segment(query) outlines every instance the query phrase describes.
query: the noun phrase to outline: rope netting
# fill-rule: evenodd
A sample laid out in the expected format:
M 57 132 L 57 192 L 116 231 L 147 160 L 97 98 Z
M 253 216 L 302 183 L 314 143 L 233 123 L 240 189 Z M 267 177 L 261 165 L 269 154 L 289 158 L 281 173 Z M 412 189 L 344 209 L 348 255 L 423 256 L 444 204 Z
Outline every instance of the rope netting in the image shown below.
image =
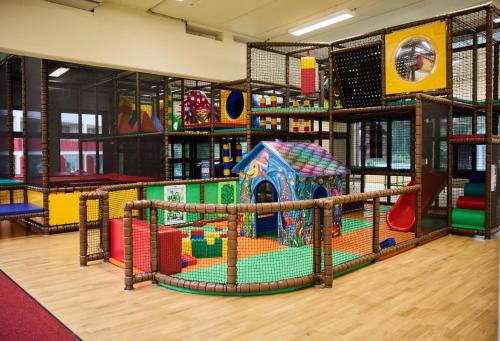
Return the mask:
M 484 10 L 453 17 L 452 22 L 453 31 L 452 48 L 453 95 L 455 99 L 465 101 L 473 101 L 484 102 L 486 95 L 486 56 L 485 49 L 486 35 L 485 31 L 486 23 L 486 11 Z M 474 69 L 477 68 L 477 73 L 476 84 L 474 85 Z M 478 97 L 474 100 L 474 86 L 477 87 L 476 95 Z M 475 53 L 476 48 L 477 54 Z

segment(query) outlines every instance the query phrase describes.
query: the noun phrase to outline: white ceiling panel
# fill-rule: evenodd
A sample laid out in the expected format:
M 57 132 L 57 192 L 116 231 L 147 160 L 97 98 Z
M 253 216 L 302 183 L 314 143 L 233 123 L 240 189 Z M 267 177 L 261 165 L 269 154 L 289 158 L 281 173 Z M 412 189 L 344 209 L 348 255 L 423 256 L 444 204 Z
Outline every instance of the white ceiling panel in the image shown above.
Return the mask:
M 104 0 L 104 4 L 113 3 L 146 11 L 151 8 L 156 13 L 187 20 L 188 23 L 205 25 L 216 30 L 227 31 L 261 40 L 285 40 L 330 41 L 372 31 L 377 29 L 425 18 L 482 3 L 482 0 L 186 0 L 182 1 L 170 0 Z M 344 9 L 355 9 L 357 14 L 354 18 L 298 38 L 287 33 L 289 29 Z

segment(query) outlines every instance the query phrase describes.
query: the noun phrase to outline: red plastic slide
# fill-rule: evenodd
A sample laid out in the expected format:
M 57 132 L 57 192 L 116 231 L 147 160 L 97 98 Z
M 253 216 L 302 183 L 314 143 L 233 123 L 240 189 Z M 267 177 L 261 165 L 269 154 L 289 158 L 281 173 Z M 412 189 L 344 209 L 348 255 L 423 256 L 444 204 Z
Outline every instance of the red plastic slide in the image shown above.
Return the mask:
M 416 192 L 400 195 L 396 202 L 388 211 L 386 217 L 386 221 L 390 229 L 398 231 L 407 232 L 413 230 L 415 223 Z M 436 196 L 444 187 L 446 180 L 446 175 L 430 173 L 424 170 L 423 177 L 425 184 L 422 191 L 422 212 L 424 213 L 428 210 Z M 415 185 L 415 180 L 411 180 L 407 186 Z

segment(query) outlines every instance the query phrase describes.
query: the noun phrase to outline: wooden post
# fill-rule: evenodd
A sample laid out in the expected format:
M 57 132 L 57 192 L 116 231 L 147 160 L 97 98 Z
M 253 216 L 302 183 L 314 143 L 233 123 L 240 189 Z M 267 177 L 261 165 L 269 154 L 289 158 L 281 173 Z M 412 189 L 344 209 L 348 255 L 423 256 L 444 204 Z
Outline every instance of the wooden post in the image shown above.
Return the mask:
M 380 44 L 381 54 L 381 106 L 385 107 L 386 103 L 386 91 L 385 70 L 385 62 L 386 58 L 385 53 L 385 31 L 384 29 L 384 34 L 382 34 L 381 45 Z
M 447 134 L 447 165 L 448 169 L 447 188 L 447 226 L 451 228 L 451 214 L 453 202 L 453 150 L 454 146 L 451 142 L 451 136 L 453 132 L 453 107 L 451 104 L 448 111 Z M 451 17 L 447 15 L 446 19 L 447 29 L 447 77 L 447 89 L 448 93 L 447 97 L 449 100 L 453 100 L 453 49 L 453 21 Z M 412 159 L 415 154 L 412 152 Z M 417 193 L 421 192 L 421 188 Z
M 333 275 L 333 268 L 332 245 L 332 230 L 333 226 L 332 213 L 332 204 L 327 204 L 323 209 L 324 224 L 323 231 L 323 250 L 324 272 L 324 283 L 325 287 L 330 288 L 332 287 Z
M 213 134 L 214 133 L 215 115 L 215 89 L 216 89 L 212 84 L 211 86 L 211 102 L 210 125 L 210 142 L 209 153 L 210 165 L 209 176 L 212 178 L 216 177 L 215 176 L 215 138 Z
M 87 197 L 85 193 L 80 195 L 79 202 L 79 225 L 80 247 L 80 266 L 83 267 L 87 266 L 88 233 L 87 232 Z
M 366 123 L 365 119 L 361 119 L 361 156 L 360 160 L 361 176 L 360 191 L 362 194 L 365 190 L 365 180 L 366 148 Z
M 13 90 L 12 71 L 12 67 L 10 59 L 5 65 L 5 76 L 7 99 L 6 97 L 7 115 L 7 127 L 8 149 L 8 173 L 10 178 L 13 178 L 15 175 L 14 150 L 14 143 L 13 120 Z
M 21 84 L 22 118 L 22 130 L 26 136 L 28 128 L 27 111 L 27 101 L 26 78 L 26 57 L 21 57 L 21 69 L 22 75 Z M 23 151 L 24 155 L 23 166 L 23 181 L 26 185 L 27 183 L 29 169 L 28 171 L 29 164 L 28 166 L 28 156 L 29 152 L 28 147 L 28 142 L 25 137 L 23 140 Z M 27 194 L 24 199 L 25 203 L 27 200 Z
M 493 63 L 494 63 L 493 84 L 493 100 L 497 100 L 499 96 L 499 64 L 500 54 L 499 43 L 495 41 L 494 48 L 494 58 Z
M 158 213 L 157 208 L 151 206 L 150 211 L 150 251 L 151 271 L 153 275 L 153 283 L 156 283 L 154 276 L 159 270 L 158 247 Z
M 453 150 L 454 146 L 451 142 L 451 138 L 453 127 L 453 107 L 451 104 L 448 111 L 447 126 L 447 174 L 448 172 L 447 181 L 447 226 L 451 227 L 452 223 L 451 221 L 451 217 L 453 201 Z
M 474 32 L 473 35 L 473 48 L 472 69 L 472 100 L 475 105 L 477 105 L 478 97 L 478 68 L 477 64 L 478 60 L 478 33 Z
M 314 246 L 313 255 L 313 269 L 316 279 L 316 283 L 318 284 L 320 280 L 321 270 L 321 231 L 320 220 L 322 209 L 318 207 L 313 208 L 314 212 L 313 240 L 313 248 Z
M 228 217 L 228 229 L 227 236 L 228 240 L 227 269 L 227 292 L 236 292 L 237 284 L 237 211 L 235 205 L 227 205 Z
M 105 192 L 100 200 L 101 204 L 101 226 L 102 240 L 103 258 L 104 262 L 109 262 L 110 252 L 109 229 L 109 192 Z
M 372 252 L 376 254 L 380 251 L 379 241 L 380 221 L 380 199 L 381 198 L 377 197 L 373 199 L 373 231 L 372 248 Z
M 125 276 L 124 280 L 125 284 L 125 290 L 133 290 L 133 245 L 132 222 L 132 209 L 127 206 L 124 212 L 124 256 Z
M 141 101 L 141 85 L 140 74 L 138 71 L 135 75 L 135 83 L 136 87 L 135 100 L 135 105 L 137 117 L 137 134 L 142 134 L 142 124 Z M 141 149 L 142 142 L 142 138 L 137 136 L 136 140 L 137 146 L 136 144 L 137 158 L 136 160 L 137 164 L 137 175 L 142 175 L 142 152 L 141 154 L 142 148 Z
M 202 180 L 200 183 L 200 205 L 203 205 L 205 202 L 204 198 L 205 194 L 204 182 Z M 204 220 L 205 218 L 205 212 L 201 212 L 200 215 L 200 220 Z
M 40 63 L 40 76 L 41 82 L 40 86 L 41 94 L 41 119 L 42 159 L 42 187 L 47 188 L 49 187 L 49 140 L 48 107 L 48 83 L 47 64 L 47 60 L 42 59 Z M 44 222 L 45 227 L 48 227 L 48 218 L 45 226 Z
M 334 88 L 333 79 L 333 50 L 331 45 L 329 48 L 329 68 L 328 72 L 329 82 L 328 104 L 329 106 L 328 110 L 329 122 L 329 150 L 330 154 L 334 155 L 334 124 L 333 117 L 334 97 L 333 86 Z
M 492 193 L 491 189 L 492 177 L 492 143 L 493 121 L 493 38 L 493 24 L 495 8 L 491 3 L 487 8 L 486 25 L 486 69 L 485 73 L 486 81 L 486 179 L 485 183 L 486 189 L 485 195 L 486 199 L 485 234 L 485 238 L 489 239 L 491 235 L 492 223 Z
M 252 99 L 251 94 L 252 90 L 251 77 L 251 47 L 247 45 L 247 58 L 246 81 L 246 93 L 247 105 L 246 128 L 246 135 L 247 151 L 250 151 L 252 147 L 252 118 L 253 120 L 252 111 L 252 105 L 251 107 Z
M 422 195 L 422 100 L 418 94 L 416 98 L 415 121 L 415 157 L 414 155 L 415 163 L 415 180 L 417 185 L 421 185 L 421 189 L 417 193 L 416 207 L 415 216 L 415 237 L 418 238 L 421 236 L 421 223 L 422 213 L 421 209 Z
M 170 180 L 169 156 L 169 129 L 170 119 L 172 119 L 171 124 L 173 130 L 173 117 L 174 113 L 172 112 L 170 117 L 169 116 L 170 99 L 169 92 L 169 82 L 168 77 L 164 77 L 164 91 L 163 95 L 164 107 L 163 113 L 164 119 L 164 153 L 165 171 L 164 176 L 166 181 Z

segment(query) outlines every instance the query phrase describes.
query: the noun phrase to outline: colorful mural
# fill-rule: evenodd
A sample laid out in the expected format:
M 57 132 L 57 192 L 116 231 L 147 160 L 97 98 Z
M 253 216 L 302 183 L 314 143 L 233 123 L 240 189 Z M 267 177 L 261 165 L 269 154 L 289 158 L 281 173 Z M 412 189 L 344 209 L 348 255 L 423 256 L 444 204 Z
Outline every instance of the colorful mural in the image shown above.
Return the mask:
M 240 203 L 257 203 L 257 192 L 262 182 L 269 182 L 274 189 L 276 202 L 280 202 L 310 199 L 314 198 L 316 189 L 321 188 L 322 196 L 333 196 L 342 194 L 342 177 L 349 172 L 348 168 L 317 144 L 308 143 L 274 142 L 261 142 L 251 151 L 233 168 L 233 172 L 240 175 Z M 312 240 L 313 213 L 311 209 L 306 210 L 288 211 L 279 212 L 276 221 L 277 237 L 280 243 L 289 246 L 300 246 L 310 244 Z M 240 224 L 240 235 L 255 238 L 259 237 L 258 217 L 253 213 L 243 215 Z M 334 231 L 340 232 L 341 216 L 341 207 L 334 207 L 333 214 Z

